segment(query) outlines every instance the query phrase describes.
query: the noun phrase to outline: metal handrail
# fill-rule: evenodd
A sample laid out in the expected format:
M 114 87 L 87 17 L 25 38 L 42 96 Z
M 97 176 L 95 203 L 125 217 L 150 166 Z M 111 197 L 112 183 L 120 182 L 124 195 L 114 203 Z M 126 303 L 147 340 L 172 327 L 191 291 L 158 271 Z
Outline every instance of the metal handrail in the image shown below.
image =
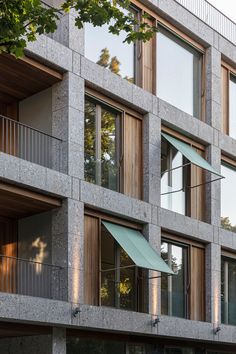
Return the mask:
M 17 294 L 29 296 L 62 300 L 63 296 L 63 289 L 62 285 L 63 269 L 62 267 L 46 263 L 39 262 L 37 261 L 10 256 L 0 254 L 0 292 Z
M 62 167 L 61 153 L 63 140 L 43 132 L 38 129 L 12 119 L 3 115 L 0 115 L 0 151 L 23 159 L 42 166 L 56 170 L 61 171 Z
M 185 8 L 204 22 L 216 31 L 234 44 L 236 44 L 236 23 L 226 15 L 223 13 L 213 5 L 206 0 L 174 0 L 179 4 Z
M 63 267 L 55 265 L 50 264 L 48 263 L 44 263 L 40 262 L 27 259 L 11 256 L 8 256 L 6 255 L 0 254 L 0 258 L 2 257 L 16 260 L 32 263 L 41 265 L 46 266 L 47 266 L 60 269 L 60 270 L 64 268 Z
M 44 132 L 43 132 L 36 128 L 29 126 L 28 125 L 21 122 L 15 120 L 11 118 L 7 117 L 3 115 L 0 115 L 0 118 L 4 118 L 6 120 L 10 121 L 15 124 L 22 126 L 26 128 L 34 131 L 43 135 L 47 136 L 51 138 L 59 141 L 60 142 L 64 141 L 61 139 Z

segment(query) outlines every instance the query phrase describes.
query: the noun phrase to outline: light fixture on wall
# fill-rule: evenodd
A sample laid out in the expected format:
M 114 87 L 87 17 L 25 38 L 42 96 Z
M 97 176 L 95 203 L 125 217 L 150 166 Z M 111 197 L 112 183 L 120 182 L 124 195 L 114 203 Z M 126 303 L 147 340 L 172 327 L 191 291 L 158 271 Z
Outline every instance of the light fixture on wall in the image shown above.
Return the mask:
M 77 316 L 81 311 L 79 307 L 77 307 L 73 309 L 72 313 L 73 317 L 75 317 L 76 319 Z
M 160 318 L 157 316 L 152 322 L 152 326 L 155 327 L 157 326 L 160 321 Z
M 213 329 L 214 336 L 215 334 L 216 336 L 219 331 L 220 333 L 221 327 L 219 325 L 215 325 Z

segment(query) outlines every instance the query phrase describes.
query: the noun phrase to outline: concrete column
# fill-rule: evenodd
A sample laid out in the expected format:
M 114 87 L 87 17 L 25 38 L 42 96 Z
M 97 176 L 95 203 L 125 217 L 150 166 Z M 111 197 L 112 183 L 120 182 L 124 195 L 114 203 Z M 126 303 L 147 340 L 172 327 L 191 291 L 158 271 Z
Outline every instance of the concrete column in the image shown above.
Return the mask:
M 66 354 L 66 329 L 64 328 L 59 328 L 55 327 L 53 328 L 52 339 L 52 349 L 51 353 L 54 354 Z
M 221 127 L 221 53 L 213 47 L 209 47 L 206 51 L 206 89 L 206 122 L 213 127 L 220 131 Z
M 60 286 L 60 298 L 76 304 L 83 303 L 83 248 L 84 228 L 83 224 L 84 220 L 84 204 L 74 199 L 67 199 L 63 204 L 61 208 L 53 212 L 52 225 L 52 258 L 53 264 L 61 267 Z
M 220 198 L 220 187 L 221 181 L 219 180 L 206 184 L 206 196 L 205 200 L 206 220 L 207 222 L 212 224 L 215 226 L 220 226 L 221 209 Z M 211 144 L 206 150 L 206 158 L 217 171 L 220 172 L 221 164 L 221 150 L 217 147 Z M 206 172 L 206 181 L 211 181 L 219 177 L 209 172 Z
M 206 250 L 206 321 L 211 322 L 216 326 L 221 322 L 221 249 L 220 245 L 214 243 L 210 243 L 212 244 L 207 245 Z
M 62 82 L 54 85 L 52 89 L 52 135 L 62 140 L 61 163 L 61 172 L 66 173 L 77 178 L 83 178 L 84 172 L 83 164 L 84 158 L 84 132 L 83 128 L 84 110 L 84 80 L 75 74 L 70 72 L 65 74 Z
M 144 200 L 156 207 L 160 207 L 160 178 L 161 170 L 160 166 L 161 136 L 161 119 L 156 115 L 149 113 L 144 118 L 144 127 L 143 140 L 144 154 L 143 158 L 144 164 Z M 154 315 L 160 314 L 161 308 L 160 302 L 161 298 L 160 280 L 157 278 L 148 280 L 149 297 L 148 312 Z M 161 236 L 161 231 L 158 225 L 158 218 L 153 218 L 154 222 L 146 225 L 144 229 L 144 234 L 152 247 L 160 254 Z M 153 277 L 160 276 L 158 272 L 149 271 L 148 277 Z
M 84 178 L 84 80 L 74 73 L 69 72 L 64 75 L 63 81 L 53 86 L 52 95 L 52 131 L 54 135 L 62 140 L 61 163 L 61 171 L 71 176 L 73 181 L 72 192 L 74 199 L 69 199 L 63 203 L 63 207 L 53 213 L 52 228 L 52 244 L 53 264 L 63 267 L 61 281 L 62 298 L 77 303 L 82 301 L 83 289 L 82 291 L 83 245 L 83 204 L 79 202 L 79 181 Z
M 154 316 L 152 317 L 154 317 L 161 314 L 161 281 L 159 277 L 160 277 L 161 273 L 153 271 L 149 270 L 151 271 L 148 271 L 148 277 L 153 277 L 153 279 L 149 279 L 148 282 L 148 294 L 149 292 L 148 301 L 148 312 Z M 144 229 L 144 234 L 145 236 L 148 240 L 153 249 L 159 254 L 160 254 L 161 244 L 161 229 L 159 226 L 152 224 L 147 224 Z
M 149 203 L 156 206 L 160 206 L 160 182 L 161 166 L 160 162 L 161 140 L 161 119 L 157 116 L 149 112 L 144 118 L 143 148 L 144 152 L 143 157 L 144 169 L 143 167 L 144 173 L 143 183 L 144 187 L 144 200 Z

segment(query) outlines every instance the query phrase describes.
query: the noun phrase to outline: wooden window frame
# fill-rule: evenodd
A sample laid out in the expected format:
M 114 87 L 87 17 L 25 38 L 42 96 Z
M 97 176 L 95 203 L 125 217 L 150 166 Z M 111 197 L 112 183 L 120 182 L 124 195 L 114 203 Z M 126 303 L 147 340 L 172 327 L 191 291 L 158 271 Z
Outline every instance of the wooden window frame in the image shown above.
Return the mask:
M 205 52 L 206 51 L 205 47 L 185 33 L 181 31 L 148 7 L 143 4 L 138 0 L 132 0 L 131 2 L 138 8 L 141 14 L 148 14 L 150 19 L 144 20 L 151 25 L 160 25 L 189 46 L 198 51 L 202 55 L 201 72 L 201 110 L 199 119 L 205 122 L 205 107 L 206 103 L 205 92 L 205 79 L 206 75 Z M 145 45 L 148 45 L 149 42 L 139 44 L 141 52 L 141 58 L 138 58 L 139 64 L 139 77 L 138 84 L 143 88 L 156 95 L 156 68 L 156 55 L 157 51 L 156 42 L 156 36 L 155 34 L 151 40 L 152 50 L 151 60 L 149 64 L 152 66 L 152 83 L 151 88 L 148 82 L 146 84 L 144 75 L 145 69 L 145 63 L 144 52 Z
M 94 90 L 87 86 L 85 92 L 85 97 L 95 100 L 98 104 L 103 104 L 115 111 L 119 112 L 120 116 L 120 123 L 118 137 L 118 147 L 119 151 L 118 154 L 117 163 L 119 170 L 118 175 L 119 173 L 118 182 L 119 180 L 118 187 L 118 192 L 125 194 L 125 186 L 124 165 L 124 160 L 125 138 L 124 133 L 125 118 L 129 116 L 141 121 L 141 159 L 140 168 L 142 172 L 139 177 L 140 183 L 140 187 L 141 191 L 138 199 L 143 200 L 143 140 L 143 116 L 139 113 L 128 107 L 106 96 L 101 93 Z
M 230 117 L 229 115 L 230 99 L 229 94 L 230 94 L 229 90 L 229 86 L 231 78 L 231 76 L 234 76 L 236 80 L 236 68 L 230 65 L 227 62 L 223 61 L 221 63 L 221 93 L 222 107 L 221 126 L 221 130 L 224 134 L 229 135 L 229 121 Z
M 205 213 L 205 204 L 203 194 L 204 196 L 204 185 L 202 188 L 197 190 L 198 193 L 196 197 L 195 188 L 186 188 L 186 202 L 185 215 L 196 218 L 196 219 L 204 221 L 206 216 Z M 205 146 L 195 141 L 190 138 L 183 135 L 181 133 L 177 132 L 170 128 L 163 125 L 161 127 L 161 131 L 170 135 L 177 139 L 178 139 L 189 145 L 193 148 L 198 150 L 201 156 L 204 157 L 205 153 Z M 196 172 L 192 171 L 195 166 L 190 163 L 190 166 L 186 166 L 189 170 L 187 174 L 187 178 L 186 183 L 189 183 L 191 185 L 192 174 L 197 175 L 197 179 L 201 179 L 204 183 L 205 175 L 204 170 L 198 167 Z M 196 205 L 197 202 L 197 207 Z
M 231 259 L 236 265 L 236 254 L 222 249 L 221 252 L 221 264 L 224 257 L 224 263 L 225 266 L 225 261 L 226 263 L 227 261 L 227 266 L 226 267 L 224 266 L 224 270 L 223 269 L 224 275 L 224 287 L 228 288 L 227 289 L 227 291 L 224 291 L 227 293 L 227 297 L 228 299 L 227 303 L 229 303 L 229 296 L 228 292 L 229 286 L 229 281 L 228 276 L 226 280 L 225 274 L 228 274 L 229 263 L 230 262 L 225 259 L 226 258 L 230 260 Z M 229 325 L 235 325 L 230 323 L 228 317 L 229 313 L 227 313 L 227 321 L 224 322 L 224 324 Z M 221 269 L 221 279 L 223 274 Z M 224 315 L 225 317 L 225 312 Z M 221 305 L 222 307 L 222 304 Z
M 117 177 L 117 187 L 116 191 L 119 192 L 120 190 L 120 160 L 122 153 L 120 145 L 120 140 L 122 143 L 121 136 L 121 128 L 123 117 L 123 113 L 107 104 L 102 101 L 98 100 L 91 96 L 87 95 L 85 96 L 95 104 L 95 127 L 96 131 L 95 132 L 95 155 L 96 161 L 101 161 L 101 143 L 102 137 L 101 130 L 102 110 L 103 106 L 109 108 L 111 113 L 115 115 L 115 132 L 116 136 L 115 140 L 116 152 L 117 174 L 116 179 Z M 102 168 L 101 164 L 96 165 L 96 172 L 95 176 L 96 184 L 97 185 L 101 186 L 102 176 L 101 170 Z
M 191 282 L 192 274 L 192 266 L 193 248 L 198 248 L 203 250 L 205 256 L 205 245 L 202 243 L 197 242 L 193 240 L 188 240 L 180 236 L 174 235 L 168 232 L 169 231 L 162 230 L 161 235 L 161 242 L 167 242 L 178 245 L 181 247 L 186 247 L 187 252 L 186 259 L 187 257 L 186 263 L 187 269 L 185 270 L 186 278 L 186 316 L 187 319 L 192 319 L 192 304 L 191 306 L 192 299 L 191 301 L 192 295 L 192 280 Z M 204 274 L 203 280 L 204 284 L 204 299 L 203 303 L 204 307 L 204 313 L 202 314 L 203 318 L 202 321 L 205 321 L 205 290 L 206 292 L 205 285 L 205 271 Z M 204 258 L 204 272 L 205 270 L 205 260 Z
M 84 217 L 89 216 L 97 219 L 98 223 L 98 242 L 99 248 L 98 253 L 99 251 L 98 258 L 98 270 L 97 268 L 98 276 L 98 297 L 97 302 L 98 306 L 102 306 L 101 301 L 101 296 L 100 292 L 101 288 L 101 269 L 102 271 L 101 264 L 101 251 L 102 229 L 102 221 L 106 221 L 115 223 L 119 225 L 131 228 L 142 232 L 142 225 L 125 220 L 115 217 L 93 209 L 86 208 L 84 213 Z M 132 311 L 143 312 L 144 308 L 144 299 L 139 299 L 138 295 L 140 290 L 142 296 L 143 288 L 143 283 L 139 288 L 137 281 L 139 271 L 136 266 L 135 279 L 135 284 L 134 282 L 135 290 L 135 310 Z M 114 242 L 118 247 L 115 248 L 121 248 L 114 238 Z M 116 308 L 123 309 L 116 306 L 116 305 L 112 308 Z M 116 270 L 119 272 L 119 269 Z M 116 299 L 116 293 L 115 296 Z

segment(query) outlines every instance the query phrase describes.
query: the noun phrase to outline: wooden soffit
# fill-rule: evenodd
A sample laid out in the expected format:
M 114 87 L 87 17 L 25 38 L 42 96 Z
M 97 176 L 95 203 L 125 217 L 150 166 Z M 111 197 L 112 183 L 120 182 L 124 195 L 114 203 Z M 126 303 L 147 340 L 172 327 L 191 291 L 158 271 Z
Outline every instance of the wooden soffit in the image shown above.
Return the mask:
M 6 103 L 10 103 L 16 100 L 21 100 L 45 89 L 62 80 L 62 73 L 46 66 L 47 65 L 42 64 L 31 58 L 25 56 L 21 58 L 17 59 L 13 55 L 0 54 L 0 100 Z
M 32 215 L 53 209 L 61 206 L 61 199 L 49 196 L 36 192 L 24 189 L 19 187 L 4 183 L 0 182 L 0 215 L 5 217 L 12 218 L 20 218 Z

